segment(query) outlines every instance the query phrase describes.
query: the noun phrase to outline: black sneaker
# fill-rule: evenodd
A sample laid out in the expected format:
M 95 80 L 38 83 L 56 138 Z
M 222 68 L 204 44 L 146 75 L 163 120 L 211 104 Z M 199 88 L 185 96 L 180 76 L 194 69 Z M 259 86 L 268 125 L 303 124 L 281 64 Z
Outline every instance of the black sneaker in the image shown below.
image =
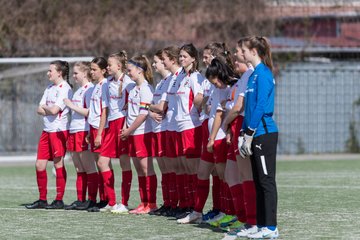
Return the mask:
M 31 204 L 26 205 L 24 206 L 28 209 L 43 209 L 47 207 L 48 205 L 47 201 L 45 200 L 38 200 L 36 201 Z
M 69 205 L 65 205 L 64 209 L 67 210 L 76 210 L 76 207 L 83 203 L 83 202 L 76 200 L 78 201 L 75 201 Z
M 64 202 L 61 200 L 54 200 L 51 204 L 45 207 L 47 209 L 64 209 Z
M 149 212 L 149 215 L 161 216 L 163 212 L 167 211 L 171 208 L 170 206 L 166 206 L 162 205 L 161 207 L 153 211 Z
M 100 202 L 96 203 L 96 207 L 100 208 L 104 208 L 106 205 L 107 207 L 108 201 L 105 201 L 101 200 Z
M 175 217 L 179 210 L 179 208 L 177 207 L 175 208 L 171 208 L 167 211 L 162 214 L 162 216 L 169 217 Z
M 96 202 L 90 200 L 86 200 L 88 201 L 83 202 L 75 207 L 75 210 L 89 210 L 87 209 L 92 208 L 96 206 Z
M 190 208 L 181 208 L 177 213 L 175 216 L 176 219 L 181 219 L 185 217 L 190 213 L 191 213 L 192 209 Z
M 90 212 L 100 212 L 100 208 L 99 208 L 96 206 L 90 208 L 88 208 L 87 211 Z

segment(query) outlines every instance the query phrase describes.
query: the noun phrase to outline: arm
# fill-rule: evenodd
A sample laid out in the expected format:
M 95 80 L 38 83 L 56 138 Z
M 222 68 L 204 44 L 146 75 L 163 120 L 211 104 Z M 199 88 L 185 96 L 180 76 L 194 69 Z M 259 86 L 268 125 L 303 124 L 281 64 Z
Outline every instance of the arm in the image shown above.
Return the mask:
M 44 109 L 40 106 L 39 106 L 37 110 L 37 114 L 43 116 L 47 115 L 46 114 Z
M 215 140 L 217 134 L 221 126 L 223 115 L 223 111 L 219 110 L 217 110 L 212 128 L 211 133 L 209 137 L 209 141 L 207 147 L 207 148 L 209 152 L 213 152 L 213 147 Z
M 72 110 L 82 115 L 83 116 L 87 117 L 89 113 L 89 109 L 80 107 L 72 103 L 71 100 L 70 100 L 66 98 L 65 100 L 64 98 L 64 101 L 65 105 L 71 109 Z
M 160 103 L 158 104 L 151 104 L 150 106 L 150 110 L 157 113 L 164 113 L 166 109 L 168 104 L 167 103 L 166 101 L 160 101 Z
M 224 120 L 224 123 L 225 129 L 228 129 L 229 126 L 234 119 L 242 112 L 244 107 L 243 105 L 244 101 L 244 97 L 243 96 L 239 96 L 233 108 L 229 111 Z
M 194 105 L 198 110 L 202 109 L 203 101 L 204 98 L 202 93 L 199 93 L 195 96 L 194 101 Z
M 128 128 L 124 128 L 121 133 L 121 139 L 125 139 L 133 132 L 146 120 L 147 116 L 147 114 L 142 114 L 138 115 L 134 122 Z
M 102 109 L 102 113 L 100 119 L 100 124 L 98 130 L 97 135 L 94 141 L 94 145 L 97 147 L 99 147 L 101 145 L 102 141 L 102 133 L 105 127 L 107 116 L 107 107 Z
M 54 115 L 58 114 L 61 110 L 61 108 L 59 107 L 60 106 L 54 105 L 51 107 L 45 106 L 47 105 L 42 105 L 41 107 L 44 111 L 45 112 L 45 116 L 50 115 Z

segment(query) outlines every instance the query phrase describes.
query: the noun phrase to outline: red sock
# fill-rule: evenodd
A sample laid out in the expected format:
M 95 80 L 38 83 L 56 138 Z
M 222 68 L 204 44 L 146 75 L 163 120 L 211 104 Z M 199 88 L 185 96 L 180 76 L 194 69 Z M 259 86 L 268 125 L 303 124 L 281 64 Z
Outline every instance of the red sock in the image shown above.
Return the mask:
M 108 170 L 110 171 L 101 172 L 103 178 L 104 184 L 104 189 L 106 194 L 108 198 L 108 202 L 109 206 L 114 206 L 116 203 L 116 198 L 114 186 L 114 177 L 113 170 Z
M 62 200 L 64 195 L 66 183 L 67 173 L 65 167 L 61 167 L 56 169 L 56 184 L 57 194 L 55 200 Z
M 147 195 L 148 203 L 152 204 L 156 204 L 156 200 L 157 186 L 157 177 L 156 175 L 146 176 L 146 183 Z
M 138 176 L 139 189 L 140 199 L 142 203 L 148 203 L 147 195 L 146 182 L 146 177 L 144 176 Z
M 122 186 L 121 190 L 122 202 L 123 205 L 128 206 L 128 202 L 130 195 L 131 186 L 132 178 L 132 171 L 130 170 L 128 171 L 122 171 Z
M 193 174 L 192 176 L 191 174 L 192 180 L 192 187 L 191 185 L 192 190 L 191 195 L 193 203 L 194 204 L 190 207 L 194 207 L 195 206 L 196 198 L 197 180 L 198 182 L 197 174 Z
M 253 225 L 256 225 L 256 193 L 255 186 L 253 181 L 246 181 L 242 184 L 243 186 L 244 202 L 246 214 L 246 223 Z
M 226 182 L 227 192 L 227 201 L 228 211 L 229 215 L 233 215 L 232 216 L 236 215 L 233 201 L 229 185 Z
M 98 182 L 99 186 L 98 184 L 99 193 L 100 201 L 107 201 L 107 197 L 105 193 L 104 186 L 104 182 L 101 172 L 99 172 L 98 175 Z
M 164 206 L 170 206 L 170 202 L 169 189 L 169 183 L 170 173 L 165 173 L 163 174 L 162 175 L 161 185 L 162 187 L 162 191 Z
M 176 208 L 178 204 L 177 184 L 176 181 L 176 175 L 173 171 L 171 174 L 170 172 L 168 179 L 169 195 L 171 208 Z
M 228 189 L 227 184 L 223 181 L 221 181 L 222 188 L 221 193 L 221 211 L 228 215 L 230 214 L 228 203 L 228 199 L 227 201 L 228 195 Z
M 39 200 L 43 200 L 46 201 L 47 199 L 47 174 L 46 170 L 42 171 L 36 171 L 36 175 L 38 188 L 39 194 Z
M 236 216 L 237 216 L 238 220 L 244 223 L 248 222 L 246 220 L 244 201 L 243 191 L 243 187 L 242 184 L 238 184 L 231 187 L 230 186 L 230 190 L 234 207 Z
M 218 176 L 213 176 L 212 194 L 213 204 L 213 209 L 220 210 L 221 210 L 221 182 Z
M 209 179 L 205 180 L 198 179 L 197 181 L 196 198 L 194 210 L 197 212 L 202 212 L 205 204 L 208 197 L 210 185 L 209 187 L 210 180 Z
M 76 186 L 77 194 L 77 200 L 82 202 L 86 200 L 86 196 L 87 182 L 87 176 L 86 172 L 77 172 Z
M 88 174 L 87 175 L 87 179 L 88 195 L 88 199 L 92 201 L 96 202 L 96 200 L 98 188 L 99 183 L 98 182 L 98 173 L 96 172 Z
M 185 208 L 187 204 L 186 200 L 184 182 L 184 174 L 180 174 L 182 175 L 176 175 L 176 186 L 178 195 L 179 203 L 179 207 L 181 208 Z

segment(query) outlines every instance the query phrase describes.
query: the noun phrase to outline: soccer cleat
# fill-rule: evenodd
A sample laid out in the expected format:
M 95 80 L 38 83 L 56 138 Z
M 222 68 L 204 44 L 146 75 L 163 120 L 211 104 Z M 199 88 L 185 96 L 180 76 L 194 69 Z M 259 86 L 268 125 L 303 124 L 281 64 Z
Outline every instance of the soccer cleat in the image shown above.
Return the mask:
M 116 209 L 111 210 L 111 213 L 116 214 L 128 214 L 129 212 L 128 208 L 126 208 L 128 207 L 122 204 L 118 204 Z
M 180 219 L 184 218 L 192 212 L 193 210 L 194 209 L 188 207 L 186 208 L 182 208 L 182 209 L 180 208 L 178 212 L 175 216 L 176 219 Z
M 100 202 L 96 203 L 96 207 L 101 208 L 99 209 L 106 207 L 108 205 L 108 201 L 101 200 Z
M 160 216 L 165 212 L 169 210 L 170 208 L 170 206 L 166 206 L 162 205 L 161 207 L 153 211 L 149 212 L 149 215 Z
M 36 201 L 31 204 L 26 205 L 24 206 L 28 209 L 43 209 L 47 207 L 48 205 L 47 201 L 45 200 L 38 200 Z
M 113 210 L 117 209 L 118 205 L 116 204 L 112 206 L 111 207 L 108 203 L 105 207 L 101 208 L 100 207 L 100 212 L 111 212 Z
M 87 211 L 90 212 L 100 212 L 100 208 L 99 208 L 96 206 L 90 208 L 88 208 Z
M 67 210 L 76 210 L 76 207 L 83 203 L 83 202 L 76 200 L 78 201 L 75 201 L 69 205 L 65 205 L 64 209 Z
M 188 214 L 188 215 L 183 218 L 177 220 L 177 223 L 183 224 L 196 223 L 200 224 L 202 221 L 202 213 L 196 212 L 197 211 L 192 211 L 192 212 Z
M 252 239 L 275 239 L 279 237 L 279 233 L 277 228 L 273 231 L 266 227 L 264 227 L 260 229 L 261 230 L 257 232 L 252 234 L 248 234 L 247 237 L 247 238 Z
M 64 202 L 61 200 L 54 200 L 51 204 L 45 207 L 45 209 L 64 209 Z
M 141 203 L 134 209 L 129 211 L 130 214 L 137 214 L 137 212 L 142 211 L 143 211 L 147 204 L 148 203 Z
M 222 219 L 225 215 L 225 213 L 219 212 L 219 214 L 214 217 L 213 218 L 206 221 L 205 222 L 211 225 L 212 222 L 216 222 Z
M 152 211 L 154 211 L 158 209 L 156 203 L 149 203 L 142 209 L 138 210 L 136 214 L 147 214 Z
M 205 222 L 212 219 L 220 213 L 220 211 L 216 209 L 213 209 L 207 212 L 207 213 L 203 215 L 203 221 Z
M 90 200 L 86 200 L 88 201 L 83 202 L 75 207 L 76 210 L 87 210 L 96 206 L 96 202 Z
M 225 232 L 230 232 L 237 229 L 241 228 L 244 224 L 241 222 L 237 220 L 238 221 L 236 221 L 232 223 L 228 226 L 224 227 L 220 227 L 221 230 Z
M 167 211 L 163 212 L 162 216 L 169 217 L 175 217 L 175 215 L 176 215 L 178 211 L 178 207 L 174 208 L 171 208 Z
M 224 228 L 229 226 L 235 222 L 237 221 L 237 217 L 232 215 L 226 215 L 226 216 L 219 221 L 218 220 L 219 226 L 220 228 Z
M 239 231 L 235 234 L 239 237 L 247 237 L 251 234 L 254 234 L 258 232 L 258 227 L 255 225 L 244 224 L 243 227 L 239 228 Z

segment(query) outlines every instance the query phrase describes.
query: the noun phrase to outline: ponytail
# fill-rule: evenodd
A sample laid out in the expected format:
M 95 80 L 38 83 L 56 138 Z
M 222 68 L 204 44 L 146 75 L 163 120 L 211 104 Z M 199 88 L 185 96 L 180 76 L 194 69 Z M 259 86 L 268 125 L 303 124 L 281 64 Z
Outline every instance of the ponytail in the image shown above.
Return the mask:
M 237 77 L 239 77 L 235 74 L 234 70 L 223 61 L 218 58 L 214 58 L 209 66 L 206 71 L 205 75 L 207 79 L 217 78 L 226 85 L 232 86 L 233 85 L 237 82 Z
M 55 65 L 56 70 L 60 72 L 61 72 L 62 78 L 67 81 L 67 82 L 70 86 L 72 89 L 73 85 L 69 82 L 69 76 L 70 72 L 69 63 L 66 61 L 56 60 L 51 62 L 50 65 Z
M 270 70 L 273 71 L 273 67 L 272 56 L 270 48 L 270 44 L 268 39 L 264 37 L 253 36 L 248 38 L 247 38 L 242 42 L 250 49 L 256 48 L 254 49 L 256 49 L 259 56 L 266 66 L 269 67 Z
M 147 55 L 138 55 L 140 56 L 136 56 L 130 59 L 129 62 L 130 63 L 139 68 L 142 70 L 145 78 L 148 82 L 149 84 L 153 85 L 153 77 L 152 68 L 150 62 L 146 56 Z

